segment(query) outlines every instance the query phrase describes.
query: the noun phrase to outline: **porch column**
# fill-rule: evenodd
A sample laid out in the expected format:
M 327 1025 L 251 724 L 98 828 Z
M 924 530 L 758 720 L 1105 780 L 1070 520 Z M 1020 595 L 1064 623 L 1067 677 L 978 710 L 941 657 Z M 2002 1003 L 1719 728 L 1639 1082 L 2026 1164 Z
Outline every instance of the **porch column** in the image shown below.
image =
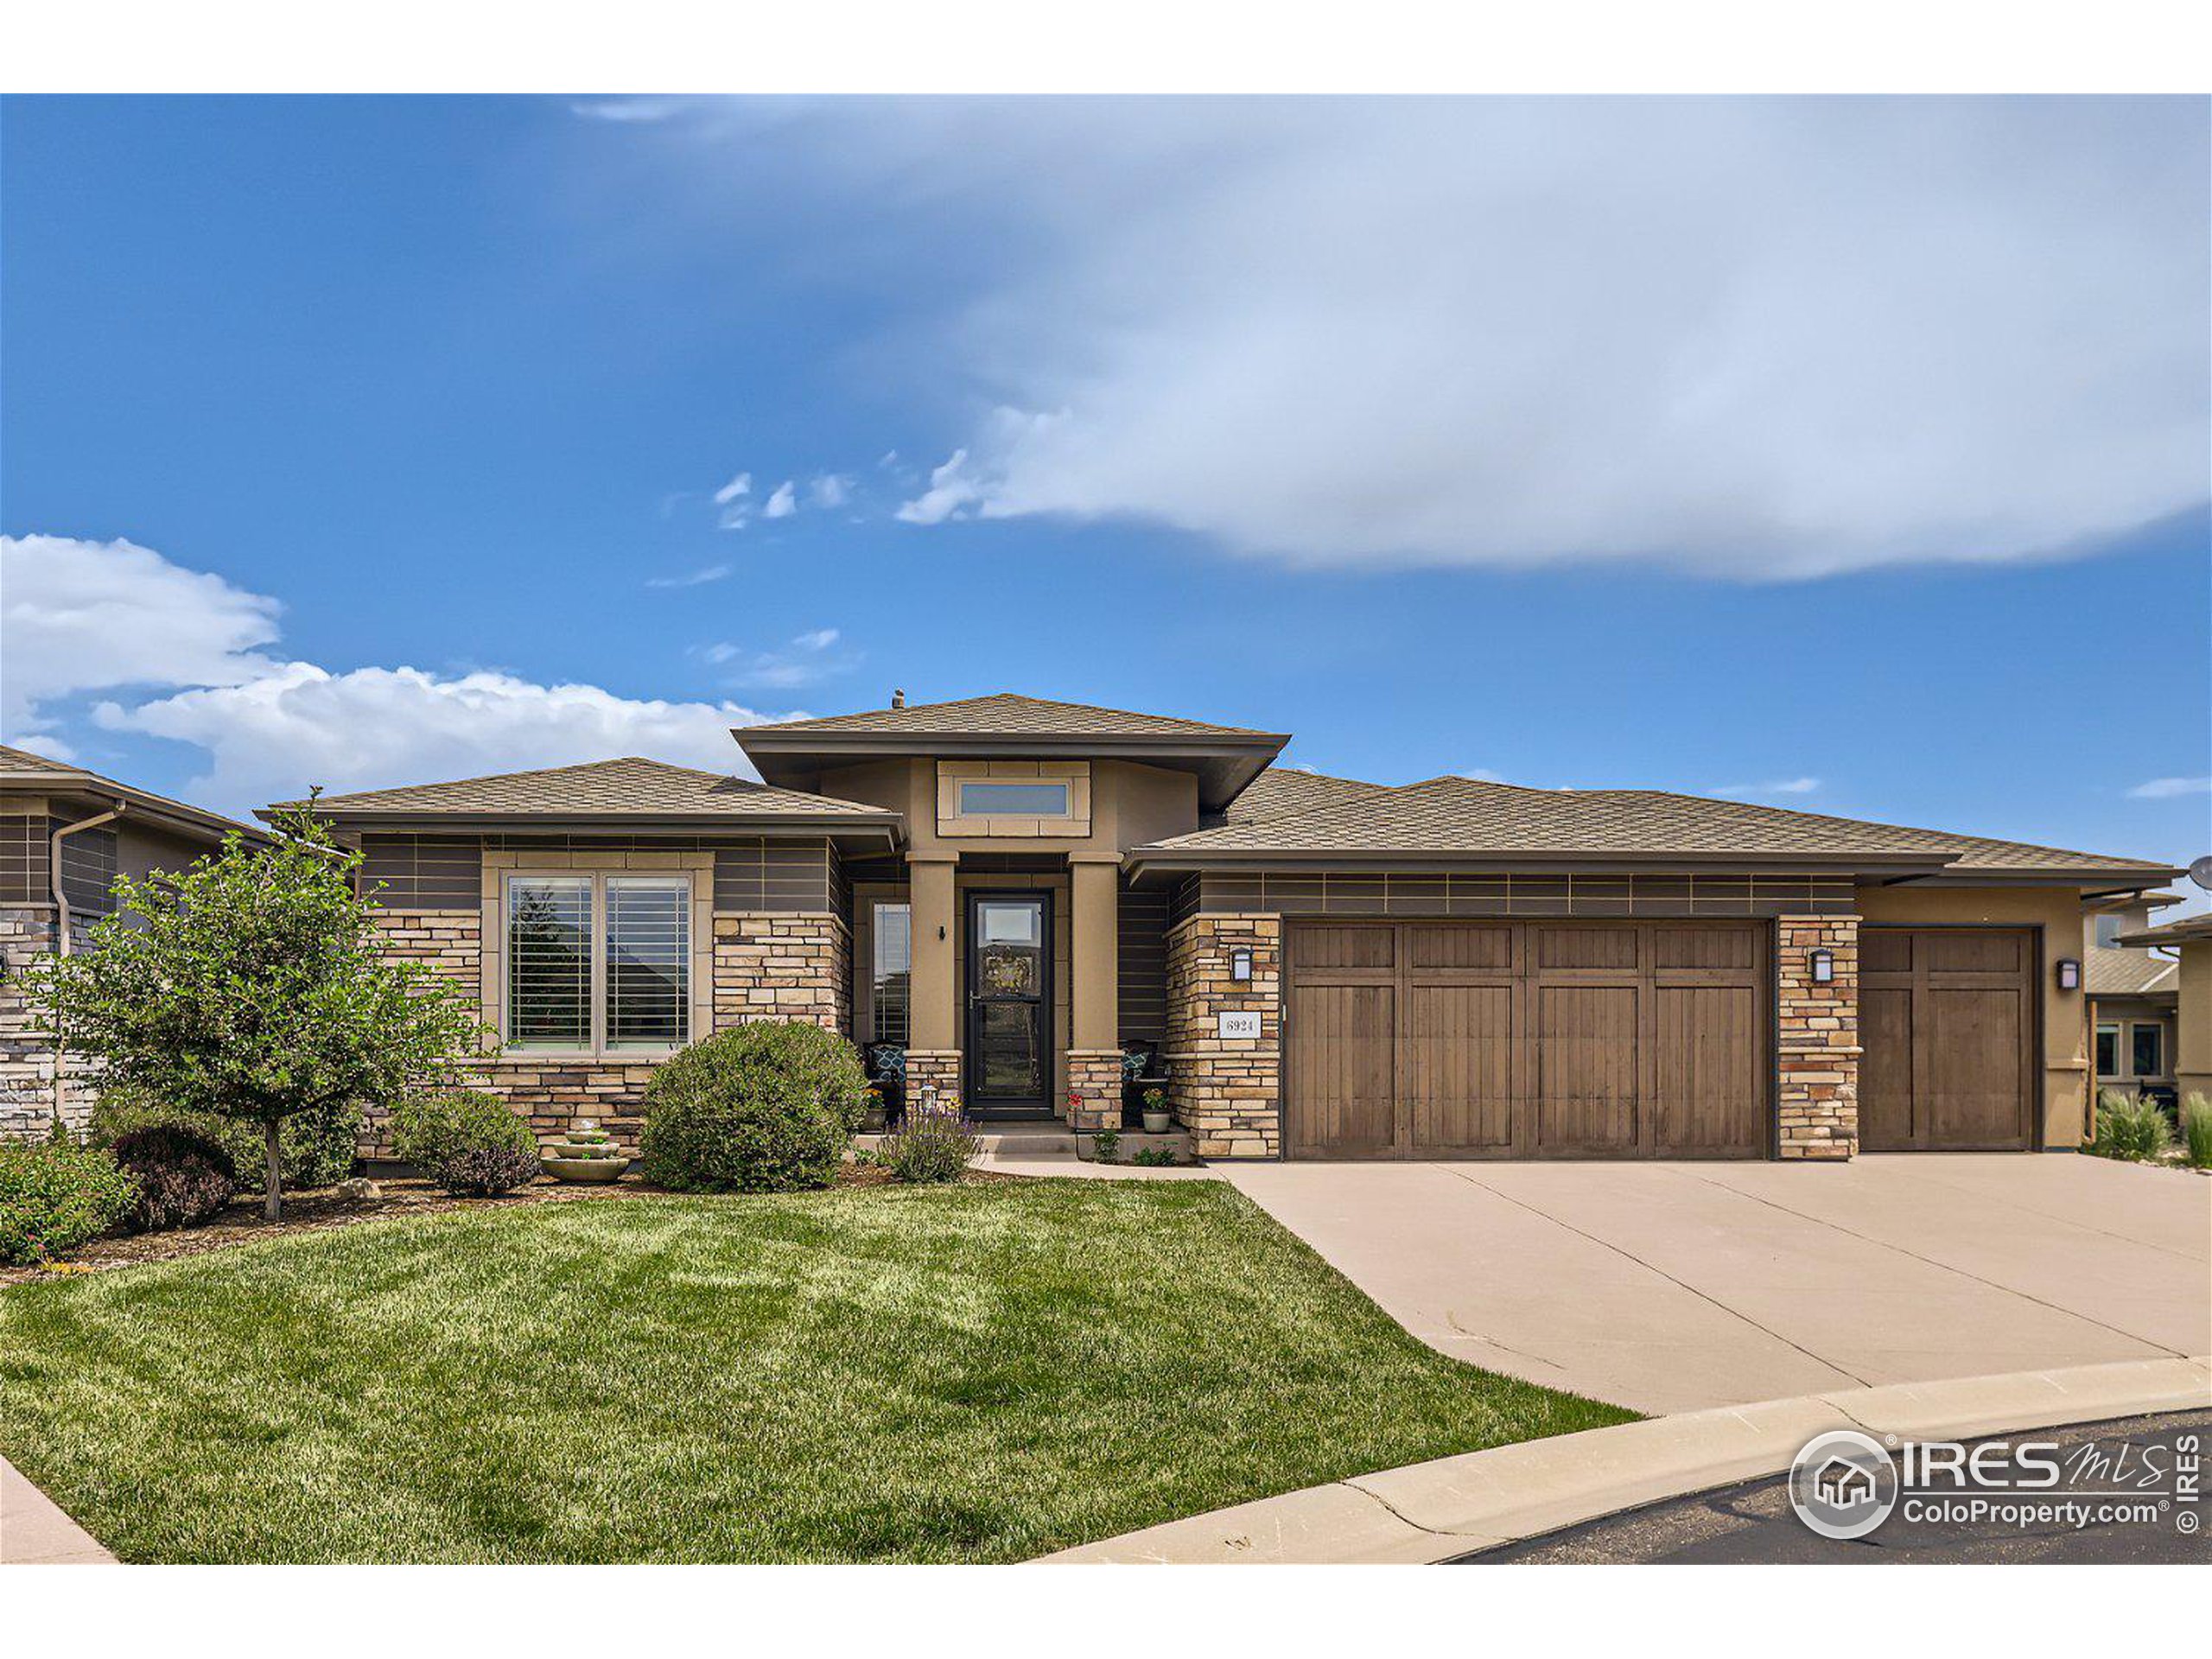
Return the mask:
M 955 969 L 957 854 L 914 854 L 909 859 L 912 946 L 911 988 L 912 1000 L 906 1081 L 909 1101 L 918 1100 L 925 1086 L 957 1096 L 960 1090 L 958 998 Z
M 1071 854 L 1072 938 L 1069 957 L 1073 976 L 1068 1067 L 1071 1126 L 1079 1131 L 1120 1127 L 1122 1096 L 1118 993 L 1118 892 L 1121 861 L 1116 854 Z

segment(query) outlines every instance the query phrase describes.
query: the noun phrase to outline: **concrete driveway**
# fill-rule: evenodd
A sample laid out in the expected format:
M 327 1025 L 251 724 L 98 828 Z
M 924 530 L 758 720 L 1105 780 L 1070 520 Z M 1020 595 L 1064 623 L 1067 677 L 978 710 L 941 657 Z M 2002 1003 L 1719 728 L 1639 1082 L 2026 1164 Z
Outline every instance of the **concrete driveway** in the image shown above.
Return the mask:
M 1299 1235 L 1430 1346 L 1484 1367 L 1657 1414 L 1873 1385 L 2212 1351 L 2212 1179 L 2069 1154 L 1866 1155 L 1846 1165 L 1463 1163 L 1230 1165 L 1226 1179 Z

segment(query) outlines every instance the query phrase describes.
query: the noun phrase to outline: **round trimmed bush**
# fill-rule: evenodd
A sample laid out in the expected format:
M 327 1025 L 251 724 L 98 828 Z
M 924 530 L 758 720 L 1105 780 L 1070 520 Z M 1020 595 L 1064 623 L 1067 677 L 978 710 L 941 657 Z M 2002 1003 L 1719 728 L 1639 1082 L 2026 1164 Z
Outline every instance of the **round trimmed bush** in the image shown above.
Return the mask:
M 786 1192 L 828 1186 L 834 1181 L 850 1138 L 866 1110 L 866 1079 L 853 1045 L 831 1030 L 798 1022 L 756 1022 L 734 1027 L 691 1045 L 658 1067 L 646 1088 L 640 1154 L 645 1178 L 671 1189 L 691 1192 Z
M 105 1150 L 54 1141 L 40 1144 L 0 1144 L 0 1265 L 20 1266 L 58 1259 L 80 1244 L 110 1230 L 129 1212 L 137 1197 L 137 1183 Z
M 220 1142 L 182 1125 L 162 1122 L 119 1135 L 111 1150 L 118 1165 L 138 1181 L 138 1198 L 123 1224 L 132 1231 L 152 1231 L 200 1225 L 221 1211 L 235 1190 L 236 1163 Z
M 458 1195 L 492 1196 L 526 1185 L 541 1173 L 539 1147 L 531 1128 L 499 1097 L 480 1090 L 418 1095 L 403 1102 L 394 1111 L 391 1126 L 394 1154 L 412 1165 L 442 1189 Z

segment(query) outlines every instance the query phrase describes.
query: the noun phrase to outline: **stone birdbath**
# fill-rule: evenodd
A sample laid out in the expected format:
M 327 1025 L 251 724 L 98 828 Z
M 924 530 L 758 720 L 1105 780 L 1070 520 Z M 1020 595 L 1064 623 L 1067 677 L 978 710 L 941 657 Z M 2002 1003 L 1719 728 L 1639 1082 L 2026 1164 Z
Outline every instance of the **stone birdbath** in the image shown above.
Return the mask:
M 616 1180 L 628 1166 L 630 1157 L 615 1144 L 611 1135 L 591 1119 L 579 1119 L 565 1135 L 546 1142 L 541 1149 L 542 1164 L 547 1173 L 566 1182 L 606 1183 Z

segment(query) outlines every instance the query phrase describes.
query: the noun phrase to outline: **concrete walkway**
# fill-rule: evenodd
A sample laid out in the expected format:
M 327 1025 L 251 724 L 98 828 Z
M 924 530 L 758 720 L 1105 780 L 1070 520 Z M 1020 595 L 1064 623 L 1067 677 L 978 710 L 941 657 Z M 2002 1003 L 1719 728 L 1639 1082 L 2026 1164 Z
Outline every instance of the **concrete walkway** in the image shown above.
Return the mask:
M 116 1564 L 116 1557 L 104 1548 L 4 1459 L 0 1459 L 0 1565 Z
M 1306 1240 L 1425 1343 L 1483 1366 L 1652 1413 L 1674 1413 L 1876 1385 L 2202 1353 L 2212 1349 L 2212 1179 L 2069 1154 L 1889 1154 L 1821 1167 L 1769 1163 L 1226 1165 L 1226 1179 Z

